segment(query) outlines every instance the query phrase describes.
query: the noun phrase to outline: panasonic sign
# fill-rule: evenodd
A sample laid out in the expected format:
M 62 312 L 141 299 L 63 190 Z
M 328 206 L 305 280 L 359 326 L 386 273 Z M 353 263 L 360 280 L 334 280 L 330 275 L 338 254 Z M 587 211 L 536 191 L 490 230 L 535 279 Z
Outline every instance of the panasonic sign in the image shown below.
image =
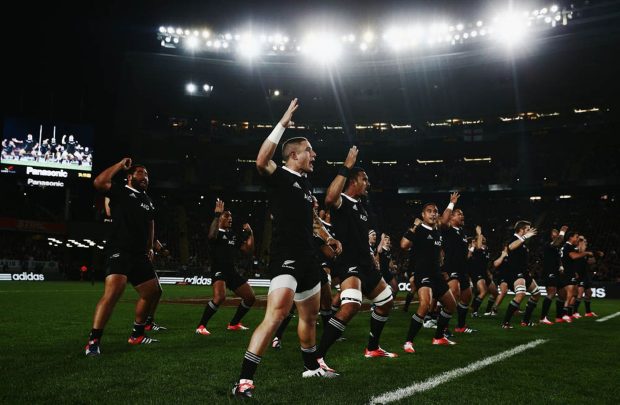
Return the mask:
M 65 182 L 60 179 L 64 179 L 68 178 L 68 172 L 64 170 L 60 170 L 40 169 L 28 166 L 26 170 L 27 177 L 26 183 L 28 186 L 45 187 L 59 187 L 61 188 L 65 186 Z M 56 179 L 43 180 L 35 179 L 30 176 L 52 177 Z

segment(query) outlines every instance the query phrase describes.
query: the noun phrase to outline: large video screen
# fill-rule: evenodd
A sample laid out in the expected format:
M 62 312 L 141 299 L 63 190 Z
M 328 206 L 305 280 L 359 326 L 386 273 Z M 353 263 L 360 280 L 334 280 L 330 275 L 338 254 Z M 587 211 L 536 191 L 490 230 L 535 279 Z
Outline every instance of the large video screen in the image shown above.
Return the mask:
M 93 132 L 91 126 L 49 122 L 12 118 L 6 118 L 2 139 L 1 165 L 17 165 L 55 169 L 79 170 L 85 172 L 90 172 L 92 168 L 93 154 Z

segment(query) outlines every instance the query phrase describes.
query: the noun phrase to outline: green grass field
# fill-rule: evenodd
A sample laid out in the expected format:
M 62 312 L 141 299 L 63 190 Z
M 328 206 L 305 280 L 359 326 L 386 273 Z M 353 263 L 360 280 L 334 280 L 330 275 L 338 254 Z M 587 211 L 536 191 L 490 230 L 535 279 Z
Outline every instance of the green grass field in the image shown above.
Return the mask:
M 162 341 L 158 344 L 134 347 L 126 343 L 131 328 L 136 294 L 129 287 L 106 328 L 101 347 L 102 356 L 86 358 L 83 350 L 91 324 L 93 310 L 103 288 L 102 284 L 47 282 L 8 282 L 0 284 L 0 343 L 1 403 L 227 403 L 230 387 L 238 376 L 241 361 L 252 331 L 230 332 L 224 329 L 235 308 L 221 308 L 209 324 L 210 337 L 194 335 L 194 329 L 203 311 L 203 305 L 170 303 L 166 300 L 211 297 L 211 287 L 183 286 L 164 286 L 164 296 L 156 320 L 170 330 L 150 333 Z M 548 404 L 618 404 L 620 400 L 615 390 L 618 386 L 620 350 L 620 316 L 601 323 L 587 317 L 570 324 L 501 330 L 498 319 L 473 319 L 468 323 L 480 333 L 455 338 L 459 345 L 448 347 L 431 346 L 432 329 L 423 329 L 416 342 L 417 354 L 407 355 L 401 350 L 410 315 L 397 308 L 383 332 L 382 347 L 400 354 L 398 359 L 365 359 L 362 354 L 367 340 L 369 312 L 360 313 L 345 332 L 346 341 L 335 344 L 328 356 L 328 364 L 343 374 L 340 378 L 331 380 L 301 379 L 301 358 L 295 332 L 296 318 L 291 322 L 281 351 L 268 349 L 255 377 L 255 403 L 308 403 L 365 404 L 374 396 L 419 382 L 537 339 L 548 339 L 545 343 L 515 356 L 404 399 L 398 403 L 442 403 L 446 402 Z M 593 300 L 593 308 L 601 317 L 620 311 L 619 300 Z M 263 309 L 250 311 L 243 323 L 253 328 L 262 319 Z

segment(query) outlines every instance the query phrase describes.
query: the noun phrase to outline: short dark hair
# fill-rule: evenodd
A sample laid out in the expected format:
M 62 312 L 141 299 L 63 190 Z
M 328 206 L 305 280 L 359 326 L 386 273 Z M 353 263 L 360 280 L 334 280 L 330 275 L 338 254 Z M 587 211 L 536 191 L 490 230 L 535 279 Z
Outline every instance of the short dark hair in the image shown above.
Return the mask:
M 566 240 L 567 240 L 575 236 L 575 235 L 579 235 L 579 232 L 574 230 L 566 233 L 565 236 Z
M 366 171 L 361 167 L 357 166 L 356 166 L 351 169 L 350 169 L 344 186 L 344 190 L 346 190 L 352 181 L 353 181 L 357 180 L 358 174 Z
M 308 141 L 308 139 L 304 137 L 294 137 L 285 141 L 282 145 L 282 160 L 287 161 L 292 151 L 292 147 L 296 146 L 305 141 Z
M 425 203 L 422 208 L 421 211 L 422 212 L 424 212 L 426 208 L 430 206 L 434 206 L 437 207 L 437 204 L 433 202 L 428 202 L 430 203 Z
M 520 221 L 517 221 L 514 227 L 515 232 L 519 232 L 520 231 L 528 226 L 531 226 L 531 222 L 523 220 L 518 220 Z
M 142 168 L 146 170 L 146 166 L 142 164 L 134 164 L 127 170 L 126 175 L 134 175 L 135 173 L 138 168 Z

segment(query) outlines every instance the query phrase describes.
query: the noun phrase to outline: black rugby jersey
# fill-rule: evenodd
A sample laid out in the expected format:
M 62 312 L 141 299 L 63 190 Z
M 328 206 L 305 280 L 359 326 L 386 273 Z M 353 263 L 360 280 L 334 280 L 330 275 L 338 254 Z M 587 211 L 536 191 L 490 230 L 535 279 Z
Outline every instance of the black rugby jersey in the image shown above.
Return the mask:
M 299 174 L 285 167 L 279 167 L 269 176 L 265 177 L 270 207 L 273 218 L 272 229 L 271 256 L 280 258 L 284 256 L 290 257 L 309 256 L 315 255 L 315 250 L 313 242 L 313 200 L 311 186 L 306 175 Z
M 106 246 L 110 249 L 145 254 L 151 241 L 149 240 L 150 222 L 155 219 L 155 208 L 150 198 L 146 193 L 134 189 L 129 186 L 120 186 L 113 183 L 111 188 L 106 194 L 110 199 L 110 206 L 112 217 L 111 231 Z
M 241 244 L 236 235 L 230 230 L 219 229 L 215 239 L 209 239 L 209 244 L 212 262 L 212 272 L 234 269 L 234 257 Z
M 445 256 L 444 259 L 444 270 L 449 273 L 455 271 L 464 271 L 467 265 L 468 247 L 467 239 L 463 228 L 456 228 L 451 226 L 442 232 L 443 240 L 443 247 Z
M 487 249 L 475 249 L 472 254 L 469 260 L 469 268 L 472 274 L 476 275 L 480 274 L 482 275 L 486 275 L 486 271 L 490 260 L 490 254 Z
M 415 261 L 415 270 L 416 274 L 423 274 L 440 273 L 440 266 L 442 243 L 442 235 L 438 230 L 430 227 L 425 224 L 421 224 L 416 229 L 414 233 L 408 231 L 404 236 L 412 242 L 411 253 Z
M 564 268 L 564 275 L 572 277 L 576 274 L 577 268 L 577 261 L 580 259 L 572 259 L 570 256 L 570 252 L 578 252 L 578 247 L 573 245 L 567 241 L 562 248 L 561 252 L 561 256 L 562 264 Z
M 554 274 L 558 272 L 561 263 L 560 256 L 560 247 L 554 246 L 551 242 L 544 247 L 543 256 L 543 270 L 544 274 Z
M 508 267 L 510 271 L 516 274 L 524 272 L 527 270 L 528 259 L 528 255 L 529 251 L 524 241 L 519 247 L 513 250 L 509 250 L 509 255 L 510 259 L 508 262 Z M 515 233 L 509 243 L 510 246 L 514 241 L 521 240 Z
M 368 224 L 368 214 L 360 200 L 356 200 L 342 193 L 341 198 L 342 202 L 340 208 L 332 210 L 332 222 L 343 248 L 338 261 L 347 265 L 358 265 L 374 267 L 374 261 L 372 257 L 368 240 L 369 225 Z

